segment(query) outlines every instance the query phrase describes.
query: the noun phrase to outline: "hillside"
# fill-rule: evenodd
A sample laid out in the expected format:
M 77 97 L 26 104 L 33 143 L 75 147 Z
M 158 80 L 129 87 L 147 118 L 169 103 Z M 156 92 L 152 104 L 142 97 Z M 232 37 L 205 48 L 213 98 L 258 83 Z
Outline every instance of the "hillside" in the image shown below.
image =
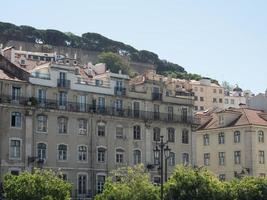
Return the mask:
M 171 74 L 173 77 L 189 79 L 199 79 L 202 77 L 200 75 L 192 74 L 186 72 L 184 68 L 177 64 L 169 62 L 168 61 L 159 59 L 158 55 L 152 52 L 145 50 L 138 50 L 131 46 L 118 41 L 114 41 L 96 33 L 85 33 L 80 36 L 75 35 L 69 32 L 65 33 L 55 30 L 50 29 L 44 30 L 36 29 L 33 27 L 23 25 L 19 26 L 9 23 L 0 22 L 0 43 L 6 44 L 12 40 L 19 41 L 36 44 L 49 45 L 64 47 L 69 47 L 88 51 L 101 52 L 112 52 L 128 58 L 132 62 L 144 63 L 154 65 L 158 73 L 165 75 Z

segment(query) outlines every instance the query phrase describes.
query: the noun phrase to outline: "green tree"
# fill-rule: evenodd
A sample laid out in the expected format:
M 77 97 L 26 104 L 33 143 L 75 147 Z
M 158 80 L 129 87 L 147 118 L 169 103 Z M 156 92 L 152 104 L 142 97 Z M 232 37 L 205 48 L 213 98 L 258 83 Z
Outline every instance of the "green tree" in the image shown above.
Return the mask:
M 231 189 L 233 190 L 229 191 L 232 193 L 233 199 L 238 200 L 266 200 L 267 198 L 267 180 L 266 178 L 254 177 L 244 177 L 243 179 L 239 180 L 235 180 L 230 183 Z
M 221 182 L 214 176 L 205 169 L 191 168 L 189 167 L 177 166 L 172 175 L 168 181 L 165 185 L 164 190 L 165 196 L 163 197 L 167 200 L 223 200 L 231 199 L 231 196 L 227 194 L 227 184 Z
M 25 200 L 66 200 L 70 199 L 71 184 L 66 182 L 58 177 L 56 173 L 50 170 L 35 170 L 35 173 L 24 172 L 18 176 L 12 175 L 9 173 L 5 175 L 4 180 L 4 195 L 7 200 L 18 200 L 16 199 Z
M 111 175 L 107 180 L 105 184 L 103 193 L 96 196 L 95 200 L 159 200 L 159 188 L 151 183 L 148 173 L 145 172 L 143 165 L 139 165 L 132 167 L 124 167 L 114 171 Z
M 131 70 L 129 65 L 122 57 L 115 53 L 111 52 L 104 52 L 98 55 L 99 60 L 98 61 L 106 64 L 108 69 L 112 72 L 114 73 L 118 73 L 120 69 L 123 72 L 121 73 L 127 74 L 131 76 L 134 72 Z

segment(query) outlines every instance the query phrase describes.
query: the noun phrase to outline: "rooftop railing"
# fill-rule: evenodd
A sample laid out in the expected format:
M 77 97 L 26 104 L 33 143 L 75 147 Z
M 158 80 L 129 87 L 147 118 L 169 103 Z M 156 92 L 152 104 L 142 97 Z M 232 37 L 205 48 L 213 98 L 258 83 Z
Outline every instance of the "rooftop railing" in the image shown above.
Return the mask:
M 31 77 L 36 78 L 48 80 L 50 80 L 50 74 L 36 72 L 32 72 L 31 75 Z
M 29 106 L 40 108 L 52 109 L 61 110 L 72 112 L 80 112 L 112 116 L 145 120 L 157 121 L 174 122 L 187 123 L 194 124 L 194 119 L 192 115 L 184 115 L 169 113 L 165 113 L 150 111 L 145 111 L 136 109 L 126 108 L 122 108 L 110 107 L 101 105 L 93 104 L 88 104 L 75 102 L 65 101 L 61 101 L 46 99 L 37 99 L 33 97 L 29 98 L 25 97 L 18 97 L 14 100 L 11 96 L 0 95 L 0 103 L 4 103 L 16 105 Z
M 62 79 L 58 79 L 57 82 L 57 86 L 63 88 L 70 88 L 70 80 Z

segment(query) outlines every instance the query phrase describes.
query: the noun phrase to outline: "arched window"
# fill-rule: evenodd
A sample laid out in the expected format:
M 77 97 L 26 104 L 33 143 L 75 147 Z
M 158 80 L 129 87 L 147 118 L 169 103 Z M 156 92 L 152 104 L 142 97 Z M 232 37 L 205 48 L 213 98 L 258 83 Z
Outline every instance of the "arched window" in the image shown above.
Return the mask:
M 168 142 L 175 142 L 175 129 L 173 128 L 169 128 L 167 129 L 168 137 Z
M 67 160 L 67 145 L 63 144 L 59 144 L 61 145 L 58 145 L 58 160 Z
M 22 118 L 21 113 L 17 112 L 12 112 L 11 115 L 11 127 L 13 127 L 20 128 L 22 124 Z
M 122 149 L 116 149 L 116 163 L 123 163 L 124 161 L 124 150 Z
M 47 149 L 47 145 L 44 143 L 38 143 L 37 146 L 37 155 L 39 159 L 46 159 Z
M 258 142 L 260 143 L 264 143 L 264 132 L 262 131 L 258 131 Z
M 40 132 L 47 132 L 47 116 L 45 115 L 38 115 L 37 118 L 37 131 Z
M 58 117 L 58 127 L 59 133 L 64 134 L 68 133 L 67 132 L 68 118 L 64 117 Z
M 189 142 L 189 131 L 187 129 L 183 129 L 182 134 L 182 143 L 184 144 L 188 144 Z
M 78 160 L 81 161 L 87 161 L 87 146 L 83 145 L 79 145 L 81 146 L 78 146 Z
M 139 150 L 134 150 L 133 153 L 133 159 L 134 165 L 142 163 L 141 162 L 141 151 Z
M 97 128 L 97 132 L 98 136 L 100 136 L 104 137 L 105 135 L 106 126 L 105 123 L 101 122 L 99 124 L 98 122 Z
M 141 140 L 141 129 L 139 125 L 135 125 L 133 128 L 133 136 L 134 140 Z
M 106 148 L 102 147 L 98 147 L 97 150 L 97 161 L 102 163 L 106 161 L 105 160 Z
M 156 127 L 154 128 L 153 129 L 153 140 L 156 141 L 160 141 L 160 128 Z

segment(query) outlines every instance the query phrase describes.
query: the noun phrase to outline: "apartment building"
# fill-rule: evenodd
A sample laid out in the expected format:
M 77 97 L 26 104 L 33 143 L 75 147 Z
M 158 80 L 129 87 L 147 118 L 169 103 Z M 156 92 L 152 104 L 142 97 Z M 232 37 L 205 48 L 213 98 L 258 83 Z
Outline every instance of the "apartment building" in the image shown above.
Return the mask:
M 195 158 L 195 163 L 199 166 L 203 166 L 215 173 L 221 180 L 230 180 L 236 177 L 241 177 L 246 175 L 253 176 L 266 176 L 267 172 L 266 156 L 267 148 L 266 142 L 267 122 L 267 113 L 257 110 L 244 107 L 238 108 L 231 108 L 223 110 L 219 112 L 206 112 L 198 116 L 201 122 L 200 126 L 197 130 L 195 134 L 196 149 L 195 150 L 196 157 Z
M 189 84 L 191 88 L 195 95 L 195 111 L 202 111 L 207 110 L 213 108 L 219 108 L 223 109 L 224 107 L 224 88 L 219 85 L 216 84 L 211 82 L 211 80 L 207 78 L 204 78 L 198 81 L 194 80 L 190 80 Z
M 104 64 L 92 65 L 82 65 L 74 59 L 64 58 L 37 63 L 28 56 L 21 66 L 21 57 L 17 56 L 17 60 L 13 62 L 0 55 L 0 136 L 1 140 L 0 151 L 1 162 L 0 167 L 1 179 L 6 172 L 17 174 L 24 170 L 31 170 L 35 167 L 54 169 L 62 174 L 62 178 L 73 183 L 73 196 L 80 197 L 91 197 L 102 191 L 105 179 L 109 172 L 119 167 L 127 165 L 131 166 L 140 163 L 149 166 L 159 163 L 154 158 L 153 149 L 162 134 L 172 151 L 168 160 L 168 174 L 176 164 L 189 164 L 192 160 L 192 140 L 191 127 L 193 123 L 193 116 L 194 96 L 187 88 L 185 81 L 166 77 L 158 75 L 152 70 L 144 74 L 131 79 L 127 75 L 120 73 L 116 74 L 107 71 Z M 150 169 L 152 181 L 159 182 L 159 174 L 156 167 Z
M 266 89 L 265 93 L 260 93 L 255 96 L 250 96 L 252 97 L 247 98 L 247 103 L 248 107 L 255 109 L 262 110 L 265 112 L 267 112 L 267 91 Z

